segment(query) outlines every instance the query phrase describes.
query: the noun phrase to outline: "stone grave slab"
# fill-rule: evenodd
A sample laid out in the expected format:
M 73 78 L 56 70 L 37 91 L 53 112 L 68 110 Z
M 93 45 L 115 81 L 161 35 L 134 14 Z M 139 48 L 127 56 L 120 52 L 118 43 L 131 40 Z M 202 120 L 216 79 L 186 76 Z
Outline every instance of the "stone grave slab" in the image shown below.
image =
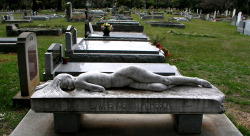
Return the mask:
M 59 67 L 55 72 L 55 76 L 61 73 L 68 73 L 72 75 L 77 76 L 82 73 L 85 73 L 89 71 L 98 71 L 104 73 L 112 73 L 118 69 L 118 68 L 123 67 L 130 65 L 142 67 L 147 70 L 157 74 L 165 76 L 174 75 L 178 75 L 178 72 L 175 67 L 165 63 L 83 63 L 69 62 L 68 64 L 64 64 Z
M 163 22 L 157 21 L 149 21 L 149 24 L 152 26 L 159 27 L 163 27 L 178 28 L 185 28 L 185 25 L 178 22 L 171 22 L 161 21 Z
M 107 90 L 108 93 L 93 92 L 85 91 L 79 91 L 75 90 L 63 93 L 57 92 L 58 90 L 53 91 L 53 95 L 48 95 L 45 90 L 42 89 L 37 91 L 31 96 L 32 108 L 35 112 L 54 112 L 52 113 L 61 112 L 77 112 L 98 114 L 99 113 L 124 113 L 129 114 L 138 113 L 142 113 L 167 114 L 172 113 L 179 114 L 206 114 L 204 113 L 215 114 L 224 113 L 225 109 L 222 103 L 225 99 L 225 95 L 215 87 L 211 88 L 194 87 L 186 86 L 181 86 L 177 87 L 171 88 L 166 91 L 158 92 L 120 88 Z
M 19 35 L 24 32 L 33 32 L 37 34 L 35 35 L 54 35 L 58 36 L 62 34 L 63 32 L 62 28 L 19 28 L 18 25 L 14 24 L 10 25 L 6 25 L 6 32 L 7 36 L 15 36 Z
M 47 92 L 46 88 L 36 91 L 31 98 L 32 108 L 35 112 L 42 112 L 54 113 L 54 124 L 56 132 L 78 132 L 78 124 L 80 121 L 80 113 L 88 113 L 101 114 L 105 113 L 114 114 L 138 114 L 136 113 L 145 114 L 173 114 L 173 117 L 176 129 L 178 133 L 200 133 L 202 125 L 202 114 L 208 113 L 212 114 L 213 113 L 217 114 L 224 113 L 225 109 L 222 103 L 226 96 L 216 88 L 207 88 L 184 86 L 180 86 L 179 87 L 175 87 L 162 92 L 155 92 L 143 90 L 138 90 L 122 88 L 118 89 L 109 89 L 107 93 L 94 92 L 74 90 L 73 91 L 65 92 L 61 90 L 51 90 Z M 64 124 L 64 122 L 70 122 L 70 124 Z
M 141 33 L 137 33 L 121 32 L 112 32 L 111 31 L 110 36 L 103 36 L 103 32 L 96 32 L 94 33 L 89 35 L 87 39 L 92 40 L 110 40 L 127 41 L 148 41 L 150 40 L 148 36 L 145 35 L 147 34 Z
M 17 50 L 17 45 L 16 47 L 17 39 L 18 38 L 0 38 L 0 52 L 16 52 Z
M 140 25 L 140 23 L 139 22 L 131 21 L 99 21 L 101 22 L 96 22 L 97 25 L 101 25 L 105 23 L 108 23 L 112 25 L 130 25 L 131 26 L 136 25 Z
M 152 46 L 150 42 L 142 42 L 124 41 L 98 41 L 86 40 L 82 42 L 83 43 L 77 45 L 74 49 L 74 53 L 118 53 L 131 54 L 129 53 L 136 54 L 140 53 L 143 54 L 159 54 L 159 50 L 157 47 L 153 46 Z

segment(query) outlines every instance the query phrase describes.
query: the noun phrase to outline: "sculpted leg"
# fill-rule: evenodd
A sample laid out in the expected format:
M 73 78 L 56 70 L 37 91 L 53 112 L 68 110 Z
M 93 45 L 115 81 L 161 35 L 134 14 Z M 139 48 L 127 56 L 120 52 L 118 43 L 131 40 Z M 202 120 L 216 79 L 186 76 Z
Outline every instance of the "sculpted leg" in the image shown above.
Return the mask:
M 134 80 L 135 81 L 142 83 L 161 83 L 167 85 L 168 85 L 168 83 L 167 79 L 162 76 L 155 74 L 142 68 L 135 66 L 127 66 L 129 67 L 124 67 L 113 73 L 113 77 L 115 78 L 116 76 L 120 76 L 129 78 Z
M 129 87 L 137 89 L 147 90 L 156 91 L 163 91 L 168 89 L 168 86 L 165 85 L 161 83 L 138 83 L 137 82 L 130 84 Z
M 202 85 L 200 86 L 210 88 L 212 87 L 211 83 L 210 83 L 207 81 L 202 79 L 190 77 L 178 76 L 170 76 L 166 77 L 168 80 L 170 85 Z
M 98 92 L 102 92 L 105 91 L 105 88 L 102 86 L 95 84 L 89 83 L 85 81 L 76 82 L 78 81 L 75 82 L 75 87 L 78 89 L 86 89 L 92 91 Z

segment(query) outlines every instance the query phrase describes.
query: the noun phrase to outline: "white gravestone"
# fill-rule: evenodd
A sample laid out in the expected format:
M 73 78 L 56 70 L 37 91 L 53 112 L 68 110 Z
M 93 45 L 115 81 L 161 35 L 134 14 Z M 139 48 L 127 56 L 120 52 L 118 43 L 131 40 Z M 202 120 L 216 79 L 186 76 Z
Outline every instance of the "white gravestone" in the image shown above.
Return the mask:
M 239 26 L 239 22 L 242 21 L 242 12 L 239 12 L 237 18 L 236 26 Z
M 234 9 L 233 12 L 232 17 L 234 17 L 236 13 L 236 9 Z

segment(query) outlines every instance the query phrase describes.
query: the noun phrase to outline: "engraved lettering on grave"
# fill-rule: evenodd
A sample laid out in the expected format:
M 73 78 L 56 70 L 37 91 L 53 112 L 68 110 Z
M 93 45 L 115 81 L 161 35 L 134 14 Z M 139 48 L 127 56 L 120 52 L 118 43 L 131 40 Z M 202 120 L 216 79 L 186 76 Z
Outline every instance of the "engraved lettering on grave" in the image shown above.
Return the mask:
M 30 80 L 33 80 L 34 78 L 37 74 L 37 59 L 36 55 L 37 57 L 36 52 L 37 54 L 36 50 L 37 46 L 35 43 L 34 45 L 33 36 L 31 36 L 29 41 L 30 43 L 31 41 L 32 45 L 28 47 L 28 56 L 29 70 Z
M 145 112 L 149 111 L 153 112 L 151 111 L 156 112 L 163 112 L 170 111 L 170 105 L 167 103 L 149 103 L 151 102 L 143 103 L 139 102 L 137 103 L 136 104 L 136 109 L 139 111 L 145 111 Z
M 110 102 L 98 103 L 94 102 L 90 104 L 90 110 L 93 111 L 125 111 L 127 106 L 127 103 L 125 102 L 116 102 L 112 103 L 114 102 Z
M 53 55 L 53 66 L 54 68 L 58 66 L 60 64 L 61 60 L 61 52 L 60 47 L 54 47 L 52 51 Z

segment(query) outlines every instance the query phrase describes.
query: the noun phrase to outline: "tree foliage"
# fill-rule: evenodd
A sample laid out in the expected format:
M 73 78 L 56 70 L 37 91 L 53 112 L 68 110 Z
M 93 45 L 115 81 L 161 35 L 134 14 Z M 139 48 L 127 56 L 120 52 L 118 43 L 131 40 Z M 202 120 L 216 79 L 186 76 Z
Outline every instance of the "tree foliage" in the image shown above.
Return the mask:
M 250 0 L 41 0 L 36 0 L 37 4 L 37 8 L 42 9 L 49 9 L 51 8 L 59 10 L 63 10 L 63 7 L 65 7 L 66 2 L 71 2 L 74 8 L 78 9 L 81 8 L 81 9 L 85 8 L 85 5 L 86 1 L 90 3 L 92 8 L 101 8 L 112 7 L 113 3 L 113 2 L 117 4 L 118 7 L 123 6 L 125 6 L 131 8 L 143 8 L 146 3 L 146 8 L 154 7 L 155 8 L 169 8 L 167 7 L 175 8 L 183 10 L 181 9 L 189 8 L 194 10 L 198 9 L 202 9 L 205 12 L 213 12 L 214 10 L 218 10 L 223 11 L 229 9 L 227 10 L 232 10 L 236 7 L 237 11 L 241 11 L 245 14 L 250 12 Z M 17 9 L 32 9 L 33 5 L 33 0 L 0 0 L 0 9 L 6 9 L 10 10 Z

